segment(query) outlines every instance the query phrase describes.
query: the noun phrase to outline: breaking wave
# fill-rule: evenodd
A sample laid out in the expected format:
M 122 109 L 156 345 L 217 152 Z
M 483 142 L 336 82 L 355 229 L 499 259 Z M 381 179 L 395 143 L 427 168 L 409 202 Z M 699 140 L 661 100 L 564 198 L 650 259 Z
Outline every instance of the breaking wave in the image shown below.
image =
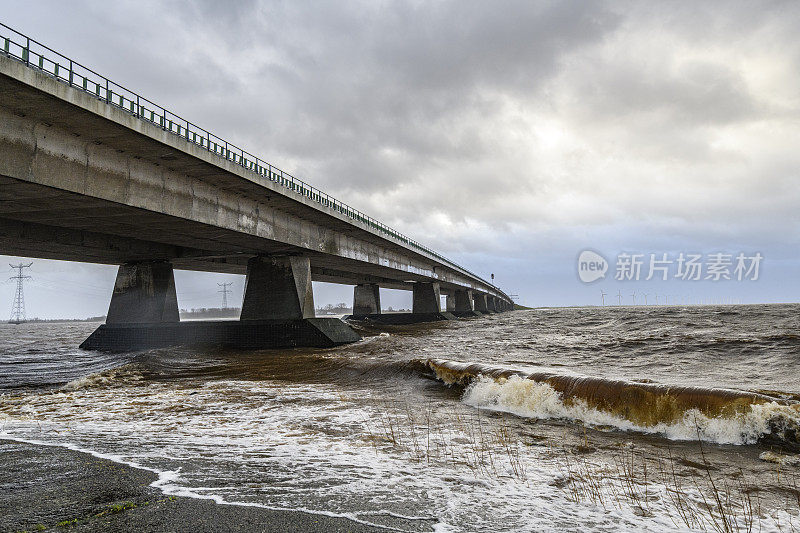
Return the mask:
M 725 389 L 667 385 L 531 372 L 430 358 L 425 364 L 444 383 L 465 386 L 463 401 L 472 406 L 507 412 L 524 417 L 539 419 L 563 419 L 577 421 L 593 427 L 608 428 L 659 434 L 674 440 L 700 440 L 722 444 L 751 444 L 762 442 L 779 445 L 788 449 L 800 451 L 800 402 L 758 393 Z
M 101 371 L 70 381 L 62 386 L 60 390 L 69 391 L 98 387 L 109 386 L 113 384 L 121 384 L 139 381 L 143 379 L 137 364 L 131 363 L 114 368 Z

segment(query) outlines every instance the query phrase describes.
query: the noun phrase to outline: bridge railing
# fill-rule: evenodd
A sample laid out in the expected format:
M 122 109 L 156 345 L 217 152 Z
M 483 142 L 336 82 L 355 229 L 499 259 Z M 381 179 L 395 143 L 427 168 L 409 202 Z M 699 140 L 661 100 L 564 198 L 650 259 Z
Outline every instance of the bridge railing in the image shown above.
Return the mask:
M 414 249 L 427 253 L 446 264 L 478 279 L 482 278 L 427 247 L 354 208 L 334 198 L 305 182 L 238 147 L 107 78 L 0 22 L 0 53 L 17 60 L 79 90 L 83 91 L 148 123 L 153 124 L 200 147 L 209 151 L 295 193 L 331 209 L 353 220 L 361 223 Z

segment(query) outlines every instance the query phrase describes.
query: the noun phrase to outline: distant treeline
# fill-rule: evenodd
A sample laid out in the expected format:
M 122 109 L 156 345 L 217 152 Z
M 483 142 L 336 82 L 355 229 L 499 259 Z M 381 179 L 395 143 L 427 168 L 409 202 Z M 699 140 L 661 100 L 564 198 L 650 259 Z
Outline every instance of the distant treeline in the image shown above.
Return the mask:
M 241 308 L 235 307 L 230 307 L 228 308 L 194 308 L 190 310 L 182 309 L 180 311 L 180 318 L 227 318 L 238 318 L 241 312 Z
M 83 319 L 49 319 L 31 318 L 27 320 L 27 322 L 42 323 L 52 323 L 75 322 L 104 322 L 106 319 L 106 314 L 101 316 L 88 317 Z
M 340 303 L 336 305 L 329 304 L 321 308 L 317 308 L 315 311 L 317 315 L 325 315 L 352 314 L 352 307 L 351 307 L 344 303 Z M 383 309 L 382 312 L 411 312 L 411 309 L 393 309 L 390 305 L 387 309 Z
M 347 304 L 342 302 L 335 305 L 328 304 L 323 307 L 314 309 L 317 315 L 342 314 L 352 314 L 352 307 L 348 306 Z
M 232 318 L 239 318 L 242 309 L 237 307 L 235 308 L 194 308 L 190 310 L 181 309 L 179 317 L 188 319 L 192 318 L 197 319 Z M 315 309 L 316 316 L 335 315 L 343 315 L 352 314 L 352 307 L 343 302 L 334 305 L 330 304 Z M 390 306 L 388 309 L 384 309 L 383 312 L 410 312 L 410 310 L 404 309 L 394 309 Z
M 204 319 L 227 318 L 239 318 L 242 309 L 238 307 L 230 307 L 228 308 L 193 308 L 189 310 L 180 309 L 180 319 Z M 335 305 L 329 304 L 315 309 L 316 315 L 343 315 L 352 314 L 352 307 L 343 302 Z M 76 318 L 72 319 L 48 319 L 34 318 L 28 319 L 28 322 L 37 323 L 91 322 L 105 322 L 107 317 L 104 315 L 80 319 Z M 394 309 L 388 306 L 388 310 L 384 308 L 382 312 L 411 312 L 411 309 Z

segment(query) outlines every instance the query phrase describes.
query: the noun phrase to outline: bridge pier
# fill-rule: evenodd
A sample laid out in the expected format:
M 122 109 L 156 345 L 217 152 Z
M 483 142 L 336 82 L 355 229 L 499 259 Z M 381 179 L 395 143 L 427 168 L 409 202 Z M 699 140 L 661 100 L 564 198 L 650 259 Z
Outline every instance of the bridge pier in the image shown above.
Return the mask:
M 412 315 L 420 322 L 456 319 L 456 317 L 446 310 L 442 313 L 441 306 L 441 292 L 439 282 L 417 282 L 413 285 L 412 308 Z
M 441 293 L 439 283 L 435 282 L 415 282 L 412 287 L 412 313 L 381 313 L 359 314 L 356 310 L 361 284 L 355 288 L 354 308 L 354 314 L 344 318 L 346 319 L 396 325 L 458 319 L 451 313 L 441 311 Z
M 417 282 L 413 284 L 412 309 L 412 318 L 417 322 L 424 322 L 456 319 L 456 317 L 446 309 L 443 313 L 441 307 L 441 294 L 439 282 Z
M 240 320 L 288 320 L 315 318 L 310 262 L 308 257 L 285 257 L 255 257 L 248 260 L 244 296 Z
M 454 291 L 453 296 L 454 309 L 453 314 L 458 317 L 468 317 L 481 316 L 481 313 L 475 311 L 473 301 L 473 292 L 470 288 L 463 290 L 458 290 Z
M 439 313 L 441 310 L 440 306 L 441 296 L 439 283 L 433 282 L 416 282 L 413 286 L 412 313 L 419 314 Z
M 248 262 L 246 285 L 241 317 L 239 321 L 179 321 L 176 293 L 172 265 L 166 262 L 147 262 L 122 265 L 119 269 L 106 324 L 102 325 L 81 344 L 81 348 L 110 351 L 127 351 L 179 345 L 221 345 L 243 348 L 328 347 L 358 341 L 361 337 L 341 320 L 333 318 L 315 318 L 309 258 L 295 257 L 255 257 Z
M 379 285 L 372 283 L 358 284 L 354 287 L 353 316 L 368 315 L 374 315 L 381 314 L 380 295 Z
M 487 314 L 489 311 L 488 307 L 487 294 L 483 293 L 475 293 L 473 297 L 474 303 L 474 310 L 482 314 Z
M 119 267 L 107 316 L 106 324 L 178 322 L 179 314 L 172 264 L 162 261 L 160 262 L 149 262 L 127 263 Z

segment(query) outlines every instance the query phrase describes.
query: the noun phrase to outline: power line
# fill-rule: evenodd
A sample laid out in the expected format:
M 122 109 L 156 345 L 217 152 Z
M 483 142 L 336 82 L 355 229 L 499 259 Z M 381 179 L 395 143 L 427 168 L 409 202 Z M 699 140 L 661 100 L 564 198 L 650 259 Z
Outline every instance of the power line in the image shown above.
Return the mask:
M 15 297 L 12 306 L 11 317 L 8 323 L 19 324 L 26 322 L 23 285 L 24 279 L 31 279 L 31 276 L 23 275 L 23 269 L 32 267 L 32 263 L 25 265 L 21 263 L 17 265 L 8 265 L 13 269 L 17 269 L 17 274 L 8 279 L 17 281 L 17 287 Z
M 223 309 L 227 309 L 228 307 L 227 300 L 227 296 L 229 292 L 232 292 L 227 288 L 234 283 L 232 282 L 227 282 L 225 283 L 218 283 L 217 285 L 223 288 L 217 292 L 219 292 L 223 294 Z

